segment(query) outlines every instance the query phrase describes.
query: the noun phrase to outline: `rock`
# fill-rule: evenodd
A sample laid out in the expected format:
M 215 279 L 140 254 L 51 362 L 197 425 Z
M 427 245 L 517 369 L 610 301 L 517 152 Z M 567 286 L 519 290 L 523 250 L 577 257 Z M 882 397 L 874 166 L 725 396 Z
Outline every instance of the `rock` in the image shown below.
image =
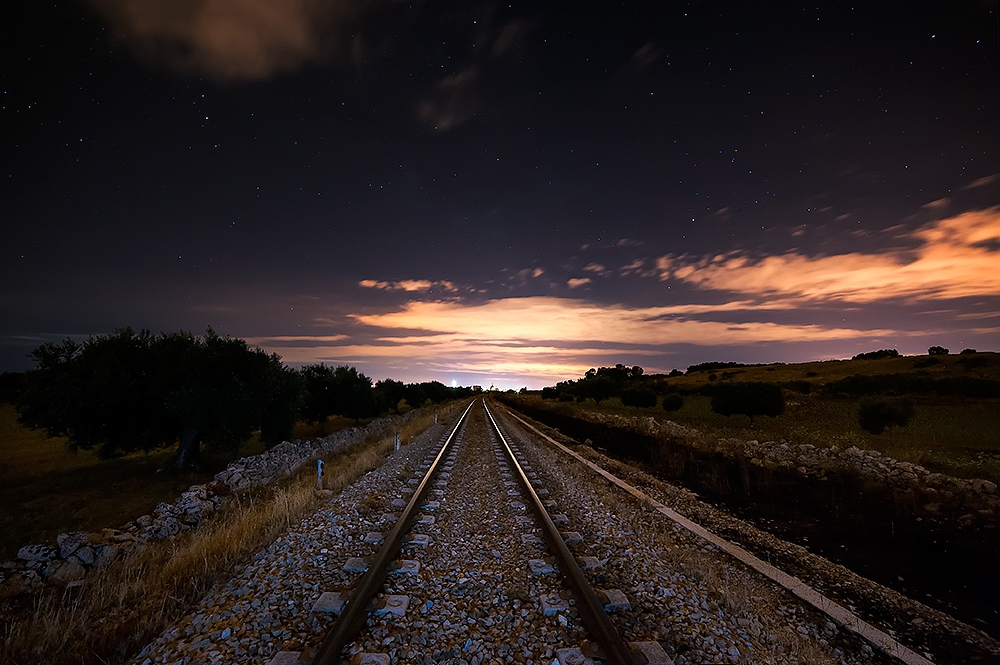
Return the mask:
M 74 581 L 81 579 L 86 573 L 86 569 L 83 565 L 76 557 L 71 555 L 68 559 L 51 561 L 46 569 L 46 577 L 49 582 L 62 586 Z
M 997 490 L 997 485 L 990 481 L 983 479 L 973 479 L 971 482 L 972 489 L 980 494 L 994 494 Z
M 17 555 L 17 558 L 28 563 L 44 563 L 56 558 L 58 553 L 55 548 L 48 545 L 38 544 L 36 545 L 30 545 L 20 548 Z
M 97 567 L 102 568 L 109 566 L 118 556 L 121 550 L 121 546 L 111 543 L 107 543 L 94 546 L 95 554 L 95 561 L 93 565 Z
M 161 540 L 177 534 L 181 531 L 181 526 L 178 520 L 173 517 L 165 517 L 153 523 L 149 530 L 150 537 L 157 540 Z
M 89 543 L 89 536 L 88 532 L 78 531 L 76 532 L 62 533 L 57 536 L 57 543 L 59 547 L 59 556 L 64 559 L 71 555 L 81 547 Z
M 82 563 L 87 566 L 93 566 L 96 560 L 96 554 L 92 546 L 88 544 L 76 550 L 73 554 Z
M 169 504 L 165 502 L 161 502 L 156 507 L 153 513 L 156 518 L 167 517 L 174 517 L 181 514 L 181 509 L 173 504 Z

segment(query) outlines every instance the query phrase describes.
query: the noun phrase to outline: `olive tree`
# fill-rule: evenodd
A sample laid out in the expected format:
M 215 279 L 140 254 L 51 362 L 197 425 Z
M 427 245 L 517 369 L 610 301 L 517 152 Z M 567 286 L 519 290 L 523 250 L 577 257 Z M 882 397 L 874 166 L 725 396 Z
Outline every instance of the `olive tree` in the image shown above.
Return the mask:
M 103 459 L 177 444 L 176 452 L 168 468 L 181 469 L 198 466 L 202 444 L 233 452 L 259 428 L 270 443 L 290 434 L 297 405 L 297 383 L 291 379 L 279 356 L 249 346 L 244 340 L 219 335 L 210 329 L 202 338 L 183 332 L 154 335 L 147 331 L 122 328 L 109 335 L 95 336 L 82 343 L 66 340 L 42 345 L 29 354 L 37 365 L 27 372 L 17 406 L 22 424 L 44 430 L 51 436 L 66 436 L 71 449 L 95 449 Z
M 785 411 L 785 402 L 780 386 L 772 383 L 756 382 L 719 384 L 714 390 L 714 394 L 711 401 L 711 408 L 715 412 L 728 417 L 735 414 L 741 414 L 749 417 L 752 428 L 754 415 L 763 415 L 771 417 L 776 417 Z

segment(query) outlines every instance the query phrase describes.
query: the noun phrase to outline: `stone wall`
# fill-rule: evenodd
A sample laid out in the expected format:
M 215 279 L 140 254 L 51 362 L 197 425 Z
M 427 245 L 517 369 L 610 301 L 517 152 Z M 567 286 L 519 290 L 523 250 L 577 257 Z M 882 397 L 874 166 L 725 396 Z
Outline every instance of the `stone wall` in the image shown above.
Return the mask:
M 704 437 L 696 431 L 669 421 L 659 421 L 651 417 L 624 417 L 591 412 L 584 417 L 608 426 L 635 431 L 656 439 L 665 438 L 681 442 L 703 452 L 720 453 L 732 459 L 743 460 L 752 465 L 773 470 L 793 473 L 822 482 L 836 474 L 853 474 L 868 483 L 889 489 L 898 495 L 909 497 L 923 517 L 941 520 L 956 520 L 957 526 L 996 528 L 1000 522 L 1000 495 L 996 484 L 986 479 L 964 479 L 930 471 L 920 465 L 895 459 L 877 452 L 856 447 L 840 448 L 836 446 L 820 447 L 809 444 L 794 445 L 786 441 L 765 441 Z
M 46 584 L 77 586 L 90 569 L 107 567 L 117 560 L 145 547 L 146 543 L 162 540 L 196 528 L 208 517 L 218 510 L 230 496 L 267 485 L 322 457 L 344 450 L 369 438 L 383 438 L 392 435 L 414 418 L 427 413 L 427 409 L 417 409 L 400 416 L 381 417 L 362 428 L 352 427 L 315 440 L 286 441 L 259 455 L 242 458 L 231 463 L 208 484 L 192 486 L 172 503 L 161 502 L 151 514 L 141 516 L 117 529 L 106 528 L 98 532 L 75 532 L 59 534 L 55 544 L 28 544 L 18 551 L 16 560 L 0 563 L 0 599 L 39 590 Z

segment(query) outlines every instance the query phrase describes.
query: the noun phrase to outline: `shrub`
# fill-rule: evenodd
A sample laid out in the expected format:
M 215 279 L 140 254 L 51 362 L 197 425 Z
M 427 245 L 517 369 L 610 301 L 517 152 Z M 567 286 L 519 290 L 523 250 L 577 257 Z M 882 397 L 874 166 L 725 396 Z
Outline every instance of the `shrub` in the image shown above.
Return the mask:
M 932 356 L 941 355 L 948 355 L 949 351 L 947 348 L 940 346 L 931 346 L 928 350 L 928 355 Z
M 866 398 L 859 404 L 858 415 L 858 422 L 862 429 L 876 435 L 881 434 L 886 428 L 890 429 L 895 426 L 903 427 L 907 425 L 914 412 L 913 404 L 907 399 Z
M 642 407 L 643 408 L 656 406 L 657 399 L 656 394 L 650 389 L 644 388 L 624 389 L 621 394 L 621 401 L 623 405 L 628 406 Z
M 671 393 L 664 396 L 662 404 L 663 409 L 668 412 L 675 412 L 681 409 L 684 403 L 684 399 L 682 395 L 678 393 Z
M 786 389 L 805 395 L 811 394 L 812 385 L 810 382 L 803 380 L 793 380 L 784 383 L 783 386 Z

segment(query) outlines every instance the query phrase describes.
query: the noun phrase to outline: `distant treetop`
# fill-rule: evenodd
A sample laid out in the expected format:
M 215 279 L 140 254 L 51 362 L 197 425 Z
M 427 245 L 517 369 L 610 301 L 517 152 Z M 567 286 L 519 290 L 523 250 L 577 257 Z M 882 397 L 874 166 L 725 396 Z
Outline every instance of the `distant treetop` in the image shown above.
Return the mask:
M 874 359 L 893 358 L 900 357 L 899 351 L 895 349 L 883 349 L 877 351 L 862 353 L 856 355 L 852 357 L 852 360 L 863 360 Z

